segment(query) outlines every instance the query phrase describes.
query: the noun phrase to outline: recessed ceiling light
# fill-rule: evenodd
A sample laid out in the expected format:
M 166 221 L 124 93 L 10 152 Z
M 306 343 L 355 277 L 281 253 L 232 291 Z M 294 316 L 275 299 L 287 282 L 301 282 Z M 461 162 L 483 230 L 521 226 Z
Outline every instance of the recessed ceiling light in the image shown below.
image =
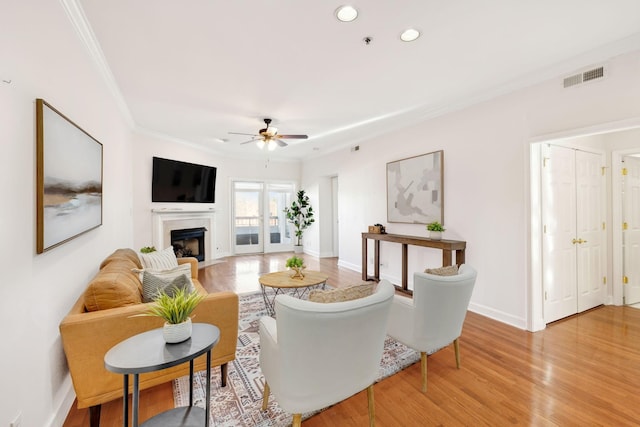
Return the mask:
M 345 5 L 338 8 L 335 12 L 337 19 L 343 22 L 350 22 L 356 19 L 358 15 L 358 11 L 352 6 Z
M 420 35 L 420 33 L 417 29 L 410 28 L 406 30 L 400 35 L 400 39 L 403 41 L 408 42 L 416 40 Z

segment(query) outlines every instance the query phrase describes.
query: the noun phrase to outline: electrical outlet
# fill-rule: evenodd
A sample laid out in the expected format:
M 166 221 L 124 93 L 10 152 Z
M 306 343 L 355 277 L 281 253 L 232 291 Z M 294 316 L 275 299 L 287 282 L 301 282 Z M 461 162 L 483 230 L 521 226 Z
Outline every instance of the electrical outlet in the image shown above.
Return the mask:
M 21 427 L 22 423 L 22 415 L 20 411 L 18 414 L 10 424 L 9 427 Z

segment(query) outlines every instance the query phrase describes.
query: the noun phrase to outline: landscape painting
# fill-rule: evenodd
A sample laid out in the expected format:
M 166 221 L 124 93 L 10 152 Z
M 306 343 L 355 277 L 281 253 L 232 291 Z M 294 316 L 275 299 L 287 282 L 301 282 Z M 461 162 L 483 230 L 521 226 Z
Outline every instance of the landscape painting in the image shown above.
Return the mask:
M 42 253 L 101 225 L 102 221 L 102 144 L 96 140 L 42 99 L 36 99 L 37 150 L 37 253 Z
M 387 163 L 387 222 L 427 224 L 434 221 L 444 223 L 443 218 L 444 201 L 443 196 L 443 150 Z

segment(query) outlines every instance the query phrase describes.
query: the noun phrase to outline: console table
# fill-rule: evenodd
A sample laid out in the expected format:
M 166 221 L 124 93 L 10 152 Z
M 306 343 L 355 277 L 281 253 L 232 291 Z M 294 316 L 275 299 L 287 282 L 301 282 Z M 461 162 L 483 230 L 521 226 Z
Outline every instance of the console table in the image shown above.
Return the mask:
M 362 233 L 362 280 L 372 280 L 379 281 L 380 242 L 384 241 L 398 243 L 402 245 L 402 285 L 395 288 L 404 293 L 413 294 L 408 288 L 408 277 L 407 258 L 409 245 L 438 249 L 442 251 L 442 265 L 447 266 L 452 265 L 453 257 L 453 251 L 455 251 L 455 258 L 457 266 L 465 262 L 466 241 L 444 240 L 436 240 L 424 237 L 379 233 Z M 369 239 L 374 240 L 374 276 L 369 276 L 367 270 L 368 264 L 367 260 L 368 244 Z
M 139 385 L 139 374 L 168 368 L 188 361 L 190 365 L 190 393 L 189 398 L 190 406 L 175 408 L 157 415 L 145 422 L 144 426 L 169 426 L 174 427 L 209 426 L 210 410 L 211 366 L 211 350 L 220 339 L 220 331 L 216 326 L 202 323 L 194 323 L 191 338 L 177 344 L 167 344 L 163 337 L 162 328 L 156 329 L 133 336 L 117 344 L 106 353 L 104 358 L 105 368 L 113 373 L 120 373 L 124 375 L 123 406 L 123 427 L 128 427 L 129 414 L 128 405 L 129 374 L 133 374 L 132 411 L 132 427 L 138 427 Z M 194 359 L 206 352 L 206 410 L 193 406 L 193 375 Z

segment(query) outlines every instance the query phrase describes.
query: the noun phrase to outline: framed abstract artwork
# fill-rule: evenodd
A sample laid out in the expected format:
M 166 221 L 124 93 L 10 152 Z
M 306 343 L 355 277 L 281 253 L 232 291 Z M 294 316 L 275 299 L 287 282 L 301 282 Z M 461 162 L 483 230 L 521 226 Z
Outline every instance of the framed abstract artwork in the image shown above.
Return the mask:
M 427 224 L 434 221 L 444 223 L 443 158 L 445 153 L 442 150 L 387 163 L 387 222 Z
M 36 99 L 37 185 L 37 233 L 36 252 L 42 253 L 102 225 L 102 167 L 103 145 L 42 99 Z

